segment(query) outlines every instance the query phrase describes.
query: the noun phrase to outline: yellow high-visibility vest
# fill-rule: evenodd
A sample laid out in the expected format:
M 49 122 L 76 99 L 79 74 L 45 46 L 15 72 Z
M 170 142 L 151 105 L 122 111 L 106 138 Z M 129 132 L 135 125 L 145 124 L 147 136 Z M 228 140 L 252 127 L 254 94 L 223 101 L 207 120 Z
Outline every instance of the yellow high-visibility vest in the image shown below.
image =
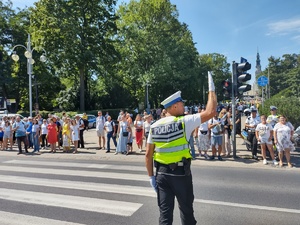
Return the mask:
M 170 116 L 161 119 L 151 126 L 150 132 L 151 132 L 153 142 L 155 145 L 154 160 L 160 163 L 165 164 L 169 164 L 178 162 L 182 161 L 183 156 L 188 159 L 192 157 L 190 152 L 188 140 L 186 138 L 184 127 L 183 116 L 178 117 Z

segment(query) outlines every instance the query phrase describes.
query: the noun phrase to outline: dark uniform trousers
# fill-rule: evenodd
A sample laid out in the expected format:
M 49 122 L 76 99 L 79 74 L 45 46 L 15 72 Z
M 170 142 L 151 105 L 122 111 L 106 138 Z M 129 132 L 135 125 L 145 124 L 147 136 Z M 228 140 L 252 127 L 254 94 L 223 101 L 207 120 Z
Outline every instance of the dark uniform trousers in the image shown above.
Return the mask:
M 80 130 L 79 131 L 79 135 L 78 148 L 81 148 L 79 147 L 84 148 L 84 139 L 83 135 L 84 129 Z
M 158 197 L 158 204 L 160 211 L 159 225 L 171 225 L 173 222 L 173 216 L 175 196 L 177 198 L 180 212 L 181 221 L 182 225 L 195 225 L 197 222 L 194 217 L 193 204 L 194 199 L 192 177 L 190 171 L 188 175 L 186 175 L 184 166 L 178 166 L 174 169 L 170 169 L 168 165 L 158 164 L 156 172 L 157 193 Z M 190 170 L 190 165 L 189 163 L 188 168 Z
M 252 155 L 255 156 L 257 155 L 257 149 L 258 145 L 256 137 L 255 132 L 248 132 L 248 136 L 247 138 L 250 143 L 251 141 L 251 145 Z

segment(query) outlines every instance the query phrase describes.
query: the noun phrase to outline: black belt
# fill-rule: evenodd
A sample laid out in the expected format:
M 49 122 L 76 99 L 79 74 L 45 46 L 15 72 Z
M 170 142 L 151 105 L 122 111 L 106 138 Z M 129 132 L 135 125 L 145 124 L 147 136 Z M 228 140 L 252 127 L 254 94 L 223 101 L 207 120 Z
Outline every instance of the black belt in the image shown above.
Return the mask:
M 171 174 L 180 175 L 190 175 L 190 171 L 191 159 L 187 159 L 185 157 L 182 161 L 174 163 L 168 164 L 163 164 L 156 161 L 154 161 L 154 164 L 157 170 L 157 172 L 167 173 Z
M 255 129 L 254 131 L 250 130 L 248 130 L 248 132 L 253 133 L 255 133 Z

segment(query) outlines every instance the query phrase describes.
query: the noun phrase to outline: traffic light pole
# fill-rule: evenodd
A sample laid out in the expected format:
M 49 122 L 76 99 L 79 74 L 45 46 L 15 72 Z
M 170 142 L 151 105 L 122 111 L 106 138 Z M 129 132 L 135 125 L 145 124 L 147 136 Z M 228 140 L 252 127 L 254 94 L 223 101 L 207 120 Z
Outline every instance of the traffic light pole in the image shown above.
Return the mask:
M 232 136 L 233 156 L 233 158 L 236 158 L 236 122 L 235 124 L 236 118 L 236 107 L 235 96 L 235 92 L 237 88 L 237 75 L 236 73 L 237 69 L 237 65 L 234 60 L 232 64 L 232 91 L 231 95 L 232 101 L 232 123 L 233 127 Z

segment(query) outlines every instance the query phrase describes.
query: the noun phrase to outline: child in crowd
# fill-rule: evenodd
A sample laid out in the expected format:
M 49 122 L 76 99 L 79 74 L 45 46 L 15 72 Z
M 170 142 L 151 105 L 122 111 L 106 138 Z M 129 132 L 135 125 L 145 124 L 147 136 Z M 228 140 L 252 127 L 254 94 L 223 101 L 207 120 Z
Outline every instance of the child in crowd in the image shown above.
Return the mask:
M 75 119 L 72 119 L 71 122 L 70 128 L 71 130 L 72 142 L 74 145 L 74 149 L 73 154 L 74 154 L 78 153 L 77 148 L 78 148 L 79 134 L 79 125 L 77 124 Z

